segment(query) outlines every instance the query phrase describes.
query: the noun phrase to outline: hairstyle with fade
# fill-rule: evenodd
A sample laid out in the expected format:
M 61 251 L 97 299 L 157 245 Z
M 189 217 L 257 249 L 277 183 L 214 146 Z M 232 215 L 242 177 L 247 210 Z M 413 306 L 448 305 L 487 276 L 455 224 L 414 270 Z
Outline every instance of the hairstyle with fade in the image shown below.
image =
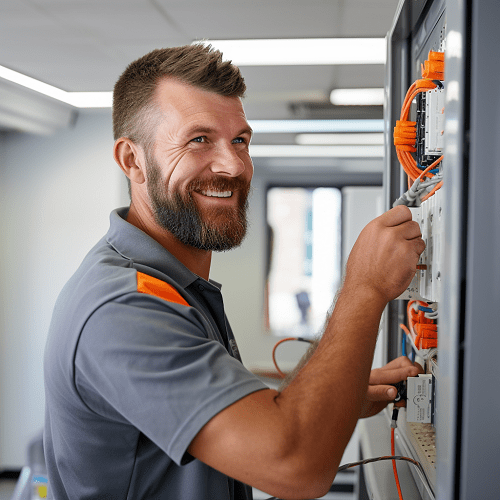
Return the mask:
M 147 150 L 154 140 L 154 134 L 159 108 L 154 101 L 155 90 L 160 79 L 170 77 L 195 87 L 228 97 L 243 97 L 246 89 L 246 85 L 238 67 L 234 66 L 230 61 L 222 61 L 222 53 L 211 46 L 199 44 L 153 50 L 129 65 L 115 84 L 113 96 L 113 126 L 114 138 L 126 137 Z

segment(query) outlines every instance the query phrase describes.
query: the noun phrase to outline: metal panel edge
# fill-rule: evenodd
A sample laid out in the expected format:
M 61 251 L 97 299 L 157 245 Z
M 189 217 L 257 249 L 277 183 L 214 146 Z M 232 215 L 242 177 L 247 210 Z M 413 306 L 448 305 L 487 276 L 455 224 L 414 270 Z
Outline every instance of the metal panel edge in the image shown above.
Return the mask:
M 465 28 L 466 9 L 462 0 L 456 0 L 448 3 L 446 11 L 447 21 L 446 74 L 445 89 L 446 93 L 445 152 L 446 182 L 443 188 L 445 199 L 445 210 L 443 214 L 445 225 L 443 279 L 442 299 L 440 307 L 439 360 L 438 410 L 437 419 L 437 500 L 445 500 L 456 498 L 457 476 L 457 454 L 459 450 L 459 422 L 461 418 L 460 369 L 460 351 L 463 303 L 463 295 L 462 290 L 465 285 L 463 268 L 465 235 L 464 231 L 465 211 L 463 193 L 467 167 L 464 146 L 465 129 L 464 124 L 464 103 L 466 99 L 465 52 L 466 35 Z

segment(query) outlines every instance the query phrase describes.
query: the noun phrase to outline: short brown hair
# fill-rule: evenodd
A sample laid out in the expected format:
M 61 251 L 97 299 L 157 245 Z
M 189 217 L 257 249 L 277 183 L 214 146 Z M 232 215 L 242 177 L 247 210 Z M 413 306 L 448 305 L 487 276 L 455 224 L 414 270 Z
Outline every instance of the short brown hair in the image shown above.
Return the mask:
M 185 46 L 153 50 L 129 65 L 115 84 L 113 98 L 113 126 L 114 138 L 126 137 L 145 148 L 149 146 L 153 139 L 153 129 L 159 108 L 155 105 L 154 94 L 159 80 L 164 77 L 172 77 L 180 81 L 223 96 L 232 97 L 243 97 L 246 89 L 240 70 L 229 61 L 222 61 L 222 53 L 209 45 L 195 44 Z

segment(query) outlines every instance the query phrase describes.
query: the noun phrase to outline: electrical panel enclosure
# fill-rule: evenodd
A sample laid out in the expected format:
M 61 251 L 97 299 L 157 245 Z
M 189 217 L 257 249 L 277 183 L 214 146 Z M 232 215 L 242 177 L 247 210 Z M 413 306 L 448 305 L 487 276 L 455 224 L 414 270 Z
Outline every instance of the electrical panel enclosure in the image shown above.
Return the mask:
M 494 315 L 500 301 L 498 262 L 500 255 L 500 170 L 495 152 L 500 146 L 500 97 L 496 90 L 500 75 L 499 27 L 500 3 L 496 0 L 400 0 L 387 40 L 384 189 L 386 209 L 401 204 L 408 206 L 420 227 L 426 246 L 411 284 L 401 297 L 389 304 L 384 314 L 382 333 L 386 362 L 405 354 L 425 367 L 425 374 L 407 382 L 407 408 L 400 410 L 396 433 L 396 451 L 419 462 L 423 469 L 402 465 L 402 489 L 412 498 L 441 499 L 498 498 L 500 476 L 496 470 L 500 455 L 500 437 L 497 431 L 500 398 L 481 398 L 490 384 L 500 378 L 500 365 L 495 358 L 500 346 L 497 321 Z M 367 422 L 361 441 L 363 459 L 376 441 L 375 434 L 383 435 L 390 426 L 390 416 L 386 411 L 386 418 L 377 420 L 382 427 L 374 431 Z M 387 490 L 380 496 L 378 487 L 373 487 L 370 498 L 399 498 Z

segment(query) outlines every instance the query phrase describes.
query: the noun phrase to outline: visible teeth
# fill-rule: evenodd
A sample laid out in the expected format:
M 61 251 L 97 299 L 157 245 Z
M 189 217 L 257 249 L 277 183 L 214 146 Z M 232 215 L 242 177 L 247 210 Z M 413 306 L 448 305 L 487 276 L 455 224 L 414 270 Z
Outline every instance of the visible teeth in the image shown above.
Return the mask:
M 227 198 L 232 196 L 232 192 L 230 191 L 221 192 L 215 191 L 202 191 L 202 194 L 206 196 L 213 197 Z

